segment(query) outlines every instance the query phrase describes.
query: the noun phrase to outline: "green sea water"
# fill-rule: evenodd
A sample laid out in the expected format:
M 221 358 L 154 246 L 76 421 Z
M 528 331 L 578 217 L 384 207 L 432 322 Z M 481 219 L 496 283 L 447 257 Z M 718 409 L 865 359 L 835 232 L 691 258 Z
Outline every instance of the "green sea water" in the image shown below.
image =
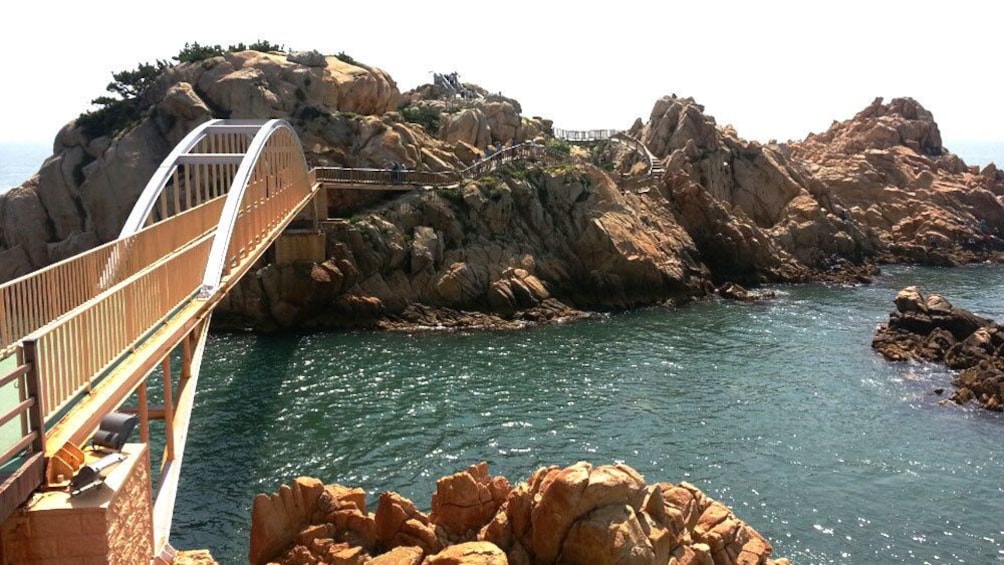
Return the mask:
M 517 331 L 404 334 L 358 332 L 273 335 L 213 334 L 207 348 L 176 511 L 172 544 L 184 548 L 209 548 L 222 563 L 246 563 L 251 499 L 302 474 L 366 489 L 372 501 L 383 490 L 398 490 L 427 510 L 436 478 L 485 459 L 493 471 L 521 481 L 538 466 L 587 460 L 599 464 L 625 461 L 651 481 L 690 481 L 727 504 L 774 543 L 776 555 L 791 557 L 794 563 L 994 563 L 1004 560 L 1004 416 L 977 409 L 938 405 L 933 388 L 949 385 L 951 374 L 933 365 L 887 363 L 868 347 L 876 325 L 886 320 L 896 290 L 911 283 L 943 294 L 957 304 L 996 319 L 1004 319 L 1004 267 L 978 266 L 954 269 L 892 267 L 872 285 L 851 288 L 810 285 L 777 288 L 777 300 L 754 304 L 708 302 L 673 310 L 647 309 L 585 322 Z

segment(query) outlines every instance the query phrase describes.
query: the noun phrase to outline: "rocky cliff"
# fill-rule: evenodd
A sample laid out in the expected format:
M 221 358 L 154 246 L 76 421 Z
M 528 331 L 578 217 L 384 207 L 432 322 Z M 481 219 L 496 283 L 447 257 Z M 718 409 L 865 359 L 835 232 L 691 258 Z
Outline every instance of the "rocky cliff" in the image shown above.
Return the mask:
M 327 260 L 317 263 L 257 266 L 218 311 L 217 321 L 243 327 L 519 325 L 528 321 L 576 316 L 583 310 L 624 308 L 708 295 L 717 284 L 823 280 L 865 281 L 872 261 L 911 261 L 942 264 L 997 257 L 1004 218 L 1004 175 L 992 165 L 977 171 L 946 150 L 932 115 L 912 99 L 878 100 L 849 120 L 799 142 L 765 144 L 741 139 L 731 127 L 718 125 L 695 100 L 673 96 L 658 99 L 647 121 L 638 120 L 628 132 L 643 141 L 665 168 L 661 177 L 649 177 L 645 160 L 621 144 L 605 143 L 587 150 L 573 148 L 564 166 L 514 165 L 454 188 L 414 192 L 391 200 L 375 199 L 353 210 L 337 207 L 325 226 Z M 0 279 L 6 280 L 114 238 L 146 180 L 172 147 L 195 125 L 210 118 L 286 118 L 297 128 L 311 164 L 366 167 L 400 163 L 413 170 L 454 171 L 502 144 L 529 140 L 554 144 L 548 119 L 523 116 L 519 102 L 466 84 L 479 97 L 461 100 L 430 84 L 402 94 L 387 73 L 353 61 L 312 52 L 289 54 L 242 51 L 166 68 L 140 94 L 138 117 L 116 131 L 96 132 L 79 121 L 68 124 L 56 138 L 53 155 L 34 178 L 0 197 Z
M 278 494 L 258 494 L 252 508 L 249 561 L 253 565 L 319 563 L 387 565 L 547 565 L 555 563 L 601 565 L 740 565 L 787 565 L 788 559 L 773 559 L 773 548 L 765 538 L 726 507 L 687 482 L 646 484 L 641 475 L 627 465 L 597 466 L 582 462 L 566 468 L 542 467 L 525 482 L 513 487 L 504 476 L 491 476 L 486 463 L 438 480 L 429 515 L 419 510 L 413 502 L 393 492 L 381 493 L 375 512 L 367 512 L 365 491 L 303 477 L 280 487 Z

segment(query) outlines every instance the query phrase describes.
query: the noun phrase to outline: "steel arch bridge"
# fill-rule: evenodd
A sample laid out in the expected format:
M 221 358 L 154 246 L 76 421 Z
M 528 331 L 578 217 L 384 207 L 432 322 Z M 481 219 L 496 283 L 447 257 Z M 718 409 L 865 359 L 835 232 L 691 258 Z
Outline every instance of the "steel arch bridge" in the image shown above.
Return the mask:
M 169 542 L 173 510 L 206 337 L 213 309 L 293 221 L 319 221 L 326 187 L 411 190 L 416 186 L 450 186 L 485 175 L 512 161 L 562 162 L 568 156 L 528 142 L 505 148 L 463 170 L 446 173 L 340 168 L 308 168 L 299 137 L 286 121 L 209 120 L 190 132 L 168 155 L 147 184 L 115 240 L 0 286 L 0 524 L 19 508 L 41 487 L 64 487 L 89 457 L 80 448 L 100 425 L 101 419 L 132 399 L 140 422 L 140 442 L 150 444 L 150 419 L 164 421 L 164 449 L 152 511 L 152 562 L 171 563 L 174 553 Z M 163 406 L 149 406 L 147 383 L 161 379 Z M 623 142 L 640 146 L 649 157 L 651 175 L 654 159 L 641 142 L 615 133 Z

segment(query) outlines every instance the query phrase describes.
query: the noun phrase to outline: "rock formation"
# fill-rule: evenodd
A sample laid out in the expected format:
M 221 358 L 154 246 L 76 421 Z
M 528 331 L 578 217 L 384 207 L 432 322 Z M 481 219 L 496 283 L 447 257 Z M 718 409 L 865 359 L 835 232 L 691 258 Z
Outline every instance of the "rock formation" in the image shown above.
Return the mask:
M 305 327 L 517 327 L 531 322 L 579 317 L 586 310 L 625 308 L 705 297 L 726 281 L 745 286 L 774 282 L 830 281 L 857 284 L 870 281 L 876 261 L 909 261 L 938 264 L 999 258 L 1004 220 L 1004 173 L 991 166 L 976 171 L 945 149 L 932 115 L 912 99 L 877 100 L 855 117 L 799 142 L 764 144 L 742 140 L 730 126 L 719 126 L 694 99 L 671 96 L 657 100 L 646 122 L 636 121 L 628 132 L 643 141 L 665 167 L 662 178 L 647 176 L 648 160 L 621 144 L 605 143 L 590 150 L 571 147 L 566 165 L 516 165 L 456 187 L 389 198 L 341 193 L 328 198 L 333 220 L 324 223 L 327 257 L 319 263 L 261 264 L 237 286 L 214 318 L 218 324 L 263 329 Z M 0 280 L 8 280 L 114 238 L 149 176 L 172 147 L 195 125 L 212 118 L 286 118 L 296 128 L 312 166 L 384 167 L 393 162 L 422 171 L 456 171 L 503 144 L 531 140 L 554 144 L 550 120 L 524 116 L 518 101 L 465 84 L 473 98 L 452 97 L 439 86 L 426 85 L 402 94 L 388 74 L 349 59 L 306 52 L 285 54 L 242 51 L 166 68 L 138 96 L 138 117 L 116 131 L 97 131 L 84 119 L 69 123 L 56 137 L 53 155 L 34 178 L 0 197 Z
M 719 279 L 753 283 L 759 278 L 791 278 L 793 263 L 819 269 L 837 257 L 858 262 L 866 258 L 945 265 L 997 256 L 1004 244 L 998 237 L 1004 227 L 1004 176 L 992 166 L 982 171 L 967 166 L 942 146 L 939 130 L 931 114 L 911 98 L 901 98 L 884 105 L 880 98 L 849 121 L 835 123 L 826 133 L 809 136 L 802 142 L 760 144 L 741 140 L 730 126 L 720 127 L 690 98 L 665 97 L 657 102 L 647 123 L 636 122 L 632 130 L 658 156 L 665 159 L 668 197 L 680 211 L 680 220 L 698 247 L 703 261 Z
M 394 493 L 381 494 L 375 513 L 367 513 L 362 491 L 302 478 L 270 495 L 257 495 L 252 510 L 250 561 L 251 565 L 332 563 L 382 565 L 547 565 L 555 563 L 601 565 L 648 564 L 785 565 L 788 559 L 772 559 L 772 545 L 728 508 L 690 484 L 648 483 L 634 470 L 626 465 L 601 466 L 579 463 L 566 468 L 548 467 L 537 470 L 528 481 L 512 487 L 504 477 L 492 477 L 485 462 L 437 481 L 430 515 L 419 511 L 412 502 Z
M 934 294 L 924 297 L 917 287 L 910 286 L 899 291 L 895 299 L 896 308 L 890 315 L 889 322 L 879 327 L 871 345 L 887 359 L 896 361 L 915 360 L 945 364 L 952 369 L 961 371 L 952 382 L 958 388 L 950 399 L 961 405 L 974 400 L 987 410 L 1004 411 L 1004 328 L 990 320 L 954 306 L 941 296 Z
M 43 165 L 36 177 L 0 196 L 0 276 L 4 280 L 23 274 L 117 237 L 122 224 L 149 178 L 171 149 L 195 126 L 211 118 L 285 118 L 296 123 L 307 153 L 315 163 L 354 166 L 382 166 L 390 161 L 403 162 L 413 169 L 439 170 L 457 165 L 459 161 L 444 145 L 438 145 L 416 125 L 404 123 L 395 112 L 401 95 L 394 81 L 381 70 L 344 62 L 336 57 L 300 57 L 246 50 L 168 68 L 140 95 L 141 118 L 121 131 L 95 132 L 75 121 L 66 125 L 55 138 L 53 154 Z
M 430 327 L 448 325 L 456 312 L 490 312 L 490 318 L 461 315 L 466 324 L 504 325 L 508 322 L 561 318 L 578 315 L 576 308 L 621 308 L 706 294 L 706 277 L 690 238 L 675 222 L 669 210 L 657 201 L 632 194 L 621 194 L 608 176 L 588 166 L 549 173 L 540 169 L 517 170 L 491 182 L 472 183 L 453 189 L 414 192 L 384 205 L 374 213 L 326 224 L 330 260 L 315 266 L 264 266 L 219 308 L 220 322 L 241 326 L 262 326 L 273 320 L 282 326 L 321 324 L 328 327 L 343 324 L 371 325 L 381 320 Z M 293 274 L 297 269 L 309 274 L 309 279 Z

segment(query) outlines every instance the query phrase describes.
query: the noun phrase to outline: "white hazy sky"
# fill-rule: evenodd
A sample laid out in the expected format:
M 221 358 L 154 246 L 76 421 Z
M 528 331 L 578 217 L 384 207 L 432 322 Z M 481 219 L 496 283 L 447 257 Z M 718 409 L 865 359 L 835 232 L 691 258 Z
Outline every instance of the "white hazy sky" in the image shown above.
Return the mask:
M 1004 141 L 1000 32 L 1004 2 L 959 0 L 951 2 L 848 0 L 825 2 L 738 1 L 676 2 L 556 2 L 512 0 L 415 2 L 367 1 L 226 2 L 177 0 L 166 2 L 54 2 L 11 0 L 0 6 L 0 35 L 7 47 L 0 90 L 0 141 L 50 141 L 62 125 L 88 107 L 89 100 L 103 93 L 113 71 L 136 67 L 137 62 L 170 58 L 187 41 L 226 44 L 263 38 L 298 49 L 317 49 L 328 54 L 341 51 L 390 73 L 403 91 L 431 80 L 431 72 L 459 72 L 462 79 L 521 100 L 526 114 L 546 116 L 565 129 L 626 128 L 637 117 L 647 118 L 655 100 L 669 93 L 695 97 L 720 124 L 732 124 L 748 139 L 800 139 L 811 131 L 824 131 L 834 119 L 847 119 L 877 97 L 912 96 L 933 112 L 949 149 L 955 143 Z

